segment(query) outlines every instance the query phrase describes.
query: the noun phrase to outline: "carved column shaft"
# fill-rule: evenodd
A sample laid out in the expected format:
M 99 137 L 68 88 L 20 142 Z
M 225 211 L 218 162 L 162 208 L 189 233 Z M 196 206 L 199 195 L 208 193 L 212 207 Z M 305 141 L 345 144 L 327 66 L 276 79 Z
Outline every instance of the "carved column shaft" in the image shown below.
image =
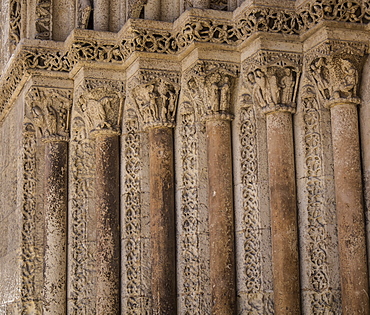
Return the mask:
M 119 138 L 117 134 L 112 132 L 98 132 L 96 136 L 96 201 L 97 225 L 97 314 L 118 314 L 120 309 L 120 252 L 119 213 Z
M 67 162 L 68 156 L 68 143 L 65 141 L 51 141 L 46 141 L 45 148 L 45 214 L 46 234 L 45 266 L 44 277 L 45 281 L 44 288 L 44 314 L 66 314 L 66 271 L 67 267 L 66 262 L 66 228 L 67 206 L 68 200 L 67 195 L 68 173 L 68 166 Z
M 217 120 L 208 120 L 206 124 L 208 160 L 209 192 L 209 213 L 210 255 L 210 277 L 212 292 L 212 314 L 226 315 L 235 313 L 235 276 L 234 231 L 233 200 L 232 160 L 231 149 L 231 134 L 230 121 L 219 119 Z
M 298 245 L 296 197 L 293 136 L 292 123 L 292 116 L 290 112 L 282 111 L 276 111 L 266 115 L 269 175 L 271 220 L 272 230 L 272 249 L 273 275 L 275 310 L 275 314 L 300 314 Z
M 338 221 L 338 229 L 341 283 L 342 287 L 342 296 L 343 314 L 369 314 L 368 275 L 366 253 L 365 228 L 362 189 L 358 123 L 358 117 L 356 104 L 350 103 L 339 103 L 331 108 L 332 136 L 334 155 L 334 166 L 336 205 Z
M 152 290 L 154 314 L 176 314 L 176 252 L 174 212 L 174 168 L 173 145 L 173 132 L 172 128 L 166 127 L 149 128 L 149 133 L 150 149 L 149 153 L 150 163 L 150 219 L 152 258 Z

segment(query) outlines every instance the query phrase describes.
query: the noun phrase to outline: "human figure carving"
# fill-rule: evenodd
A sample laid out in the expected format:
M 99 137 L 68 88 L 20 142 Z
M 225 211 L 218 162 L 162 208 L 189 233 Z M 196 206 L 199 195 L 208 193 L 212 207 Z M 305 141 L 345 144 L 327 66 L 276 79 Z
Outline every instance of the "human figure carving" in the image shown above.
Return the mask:
M 110 106 L 111 101 L 109 97 L 105 96 L 98 100 L 96 100 L 92 98 L 89 99 L 87 103 L 87 110 L 91 120 L 93 129 L 97 130 L 102 129 L 107 129 L 111 128 L 111 126 L 107 120 L 106 107 Z
M 92 10 L 91 0 L 80 0 L 80 12 L 79 27 L 82 28 L 86 29 L 88 26 L 89 21 L 91 12 Z
M 255 81 L 254 96 L 255 96 L 257 101 L 261 107 L 264 107 L 268 105 L 269 98 L 267 96 L 269 88 L 266 76 L 262 71 L 261 69 L 257 69 L 254 74 Z
M 295 85 L 292 69 L 290 68 L 285 68 L 285 76 L 282 77 L 280 84 L 282 90 L 281 93 L 281 103 L 286 105 L 290 104 L 293 100 L 293 93 Z
M 213 73 L 213 74 L 209 76 L 207 89 L 208 93 L 209 109 L 214 112 L 218 112 L 220 108 L 220 102 L 219 87 L 218 85 L 221 79 L 219 74 L 217 73 Z
M 323 58 L 318 58 L 311 64 L 310 69 L 311 74 L 315 81 L 318 89 L 321 95 L 324 99 L 328 99 L 330 98 L 329 87 L 329 79 L 328 70 L 326 67 L 326 60 Z
M 223 79 L 223 83 L 220 88 L 220 110 L 223 111 L 228 111 L 230 105 L 231 93 L 230 79 L 229 76 L 225 75 Z
M 280 88 L 278 83 L 278 79 L 276 75 L 275 70 L 274 68 L 269 69 L 269 70 L 267 74 L 267 85 L 265 93 L 266 95 L 266 101 L 271 105 L 275 105 L 279 103 L 280 103 Z
M 341 72 L 344 76 L 340 79 L 340 83 L 338 87 L 334 92 L 333 94 L 333 98 L 348 98 L 355 97 L 357 92 L 358 76 L 358 72 L 350 61 L 346 60 L 341 60 Z

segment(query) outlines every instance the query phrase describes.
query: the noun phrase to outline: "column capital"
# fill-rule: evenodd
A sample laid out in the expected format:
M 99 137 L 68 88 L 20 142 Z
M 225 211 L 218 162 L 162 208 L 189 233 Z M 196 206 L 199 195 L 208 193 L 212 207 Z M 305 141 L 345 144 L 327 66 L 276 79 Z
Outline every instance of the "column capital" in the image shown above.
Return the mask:
M 175 121 L 180 87 L 179 81 L 180 77 L 178 73 L 166 71 L 154 70 L 147 70 L 141 69 L 130 79 L 129 87 L 131 98 L 136 107 L 145 129 L 163 127 L 174 128 L 176 123 Z
M 298 53 L 275 51 L 267 51 L 261 50 L 256 53 L 245 60 L 242 67 L 244 78 L 244 85 L 247 89 L 249 93 L 249 97 L 255 105 L 259 106 L 264 114 L 280 111 L 285 112 L 295 113 L 297 92 L 302 69 L 302 55 Z
M 348 104 L 359 105 L 361 100 L 358 94 L 360 83 L 360 76 L 364 60 L 364 56 L 367 49 L 367 45 L 363 43 L 357 42 L 325 41 L 310 51 L 306 56 L 306 63 L 308 66 L 308 77 L 315 87 L 319 98 L 327 109 L 340 104 Z
M 38 86 L 31 87 L 26 96 L 26 115 L 38 130 L 40 131 L 43 141 L 47 142 L 60 141 L 69 141 L 69 135 L 70 113 L 72 105 L 72 89 L 62 88 L 49 88 Z
M 110 80 L 106 80 L 91 78 L 84 78 L 83 83 L 78 88 L 77 96 L 78 96 L 76 109 L 79 113 L 84 121 L 87 129 L 93 137 L 101 135 L 118 135 L 120 132 L 124 97 L 125 97 L 124 87 L 124 83 L 120 81 Z
M 187 71 L 185 78 L 187 89 L 187 93 L 189 98 L 192 102 L 196 112 L 200 119 L 205 121 L 210 120 L 232 120 L 234 117 L 232 113 L 233 111 L 233 96 L 237 78 L 239 73 L 239 66 L 235 64 L 231 63 L 211 61 L 198 61 L 191 69 Z

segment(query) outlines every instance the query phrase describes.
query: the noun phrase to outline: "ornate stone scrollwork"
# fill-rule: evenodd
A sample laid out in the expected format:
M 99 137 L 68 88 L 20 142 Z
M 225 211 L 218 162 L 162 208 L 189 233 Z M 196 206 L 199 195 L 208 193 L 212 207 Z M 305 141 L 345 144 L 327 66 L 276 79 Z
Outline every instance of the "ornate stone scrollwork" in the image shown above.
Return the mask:
M 359 49 L 359 47 L 353 48 L 346 44 L 334 43 L 323 43 L 327 51 L 323 48 L 323 53 L 309 62 L 309 75 L 315 86 L 320 100 L 324 102 L 324 107 L 330 107 L 339 102 L 343 102 L 356 104 L 360 104 L 360 99 L 358 95 L 360 73 L 362 64 L 362 57 L 364 54 L 364 47 Z
M 197 113 L 201 119 L 210 119 L 214 118 L 233 119 L 232 110 L 233 110 L 232 105 L 233 101 L 232 97 L 237 75 L 237 70 L 234 65 L 220 64 L 220 67 L 211 62 L 202 62 L 195 66 L 188 75 L 187 84 L 187 90 L 189 97 L 192 101 Z
M 175 122 L 179 92 L 181 87 L 176 83 L 163 77 L 155 77 L 148 80 L 141 80 L 141 83 L 134 87 L 131 91 L 132 96 L 145 127 L 165 126 L 170 127 L 175 127 Z
M 29 114 L 35 125 L 39 130 L 42 136 L 45 141 L 54 141 L 67 140 L 69 136 L 69 124 L 70 112 L 72 104 L 72 91 L 68 89 L 45 88 L 41 87 L 33 87 L 27 95 L 27 102 L 29 105 Z
M 262 111 L 265 113 L 281 110 L 291 112 L 295 112 L 297 91 L 301 72 L 301 62 L 299 56 L 290 56 L 289 54 L 281 55 L 272 52 L 270 58 L 266 61 L 261 58 L 266 52 L 262 52 L 259 56 L 255 56 L 247 62 L 245 70 L 246 76 L 246 84 L 250 92 L 250 96 L 255 104 L 261 107 Z
M 19 42 L 21 37 L 21 1 L 19 0 L 11 0 L 9 5 L 10 7 L 10 14 L 9 31 L 11 46 L 11 50 L 14 50 L 16 46 Z

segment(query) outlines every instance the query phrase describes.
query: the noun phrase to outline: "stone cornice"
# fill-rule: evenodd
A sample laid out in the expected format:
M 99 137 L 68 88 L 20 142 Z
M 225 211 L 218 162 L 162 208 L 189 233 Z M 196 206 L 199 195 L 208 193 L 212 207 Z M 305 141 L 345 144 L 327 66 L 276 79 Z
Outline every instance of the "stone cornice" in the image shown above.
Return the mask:
M 90 62 L 108 64 L 123 64 L 134 52 L 143 52 L 163 54 L 178 54 L 195 42 L 221 44 L 236 47 L 242 43 L 253 34 L 260 32 L 299 36 L 325 20 L 358 24 L 363 25 L 370 23 L 370 3 L 364 0 L 340 1 L 336 3 L 317 0 L 307 2 L 295 9 L 286 9 L 253 4 L 247 5 L 232 18 L 230 12 L 225 12 L 223 19 L 218 11 L 193 9 L 186 12 L 174 23 L 161 22 L 147 20 L 144 25 L 141 20 L 129 20 L 118 34 L 97 32 L 88 30 L 75 30 L 66 41 L 62 49 L 58 43 L 45 44 L 48 48 L 33 48 L 40 46 L 40 41 L 34 41 L 20 42 L 6 72 L 1 76 L 0 87 L 3 91 L 0 101 L 0 121 L 4 115 L 6 106 L 17 86 L 21 81 L 24 74 L 33 69 L 57 72 L 70 72 L 78 62 Z

